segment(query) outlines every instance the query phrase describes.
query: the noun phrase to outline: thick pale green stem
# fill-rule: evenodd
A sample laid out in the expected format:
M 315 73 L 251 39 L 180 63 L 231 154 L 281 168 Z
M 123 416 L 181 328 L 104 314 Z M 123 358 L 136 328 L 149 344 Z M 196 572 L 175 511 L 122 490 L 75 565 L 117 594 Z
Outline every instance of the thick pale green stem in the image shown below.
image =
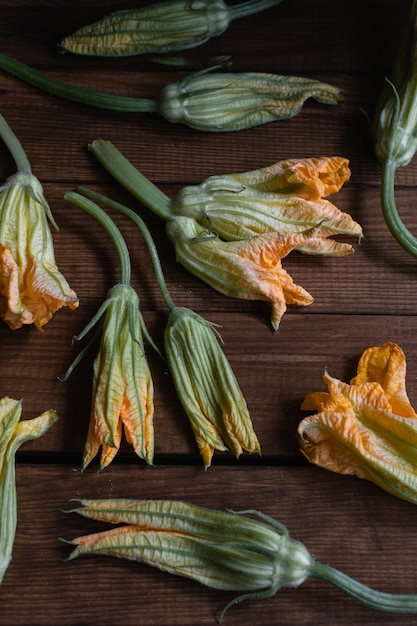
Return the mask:
M 381 202 L 383 215 L 387 225 L 391 233 L 401 246 L 412 256 L 417 257 L 417 239 L 407 228 L 399 216 L 395 201 L 394 187 L 394 183 L 396 167 L 395 162 L 388 160 L 383 163 L 381 190 Z
M 126 215 L 138 226 L 145 241 L 149 251 L 160 290 L 167 305 L 171 310 L 176 307 L 169 293 L 165 280 L 156 247 L 150 232 L 142 218 L 131 209 L 102 195 L 88 189 L 81 187 L 77 190 L 85 196 L 96 202 L 100 202 Z
M 281 3 L 283 0 L 249 0 L 237 5 L 228 7 L 231 13 L 231 20 L 235 19 L 245 17 L 262 11 Z
M 100 207 L 90 200 L 80 194 L 73 192 L 69 192 L 64 195 L 65 200 L 69 201 L 78 206 L 94 217 L 104 228 L 109 235 L 115 246 L 119 257 L 120 267 L 120 282 L 126 285 L 130 285 L 131 273 L 131 267 L 129 253 L 127 246 L 118 228 L 113 221 Z
M 316 562 L 313 567 L 312 575 L 317 578 L 330 583 L 367 606 L 378 610 L 405 613 L 417 613 L 417 594 L 392 594 L 378 591 L 368 587 L 330 566 Z
M 110 141 L 99 139 L 89 145 L 89 149 L 108 172 L 126 189 L 135 197 L 156 214 L 166 220 L 172 217 L 170 198 L 157 187 L 129 162 Z
M 4 118 L 0 113 L 0 135 L 10 152 L 15 162 L 18 171 L 31 173 L 31 165 L 20 142 Z
M 145 112 L 154 113 L 158 112 L 157 100 L 142 98 L 132 98 L 104 93 L 86 88 L 69 85 L 46 75 L 0 52 L 0 69 L 1 69 L 48 93 L 74 102 L 108 110 L 128 112 Z

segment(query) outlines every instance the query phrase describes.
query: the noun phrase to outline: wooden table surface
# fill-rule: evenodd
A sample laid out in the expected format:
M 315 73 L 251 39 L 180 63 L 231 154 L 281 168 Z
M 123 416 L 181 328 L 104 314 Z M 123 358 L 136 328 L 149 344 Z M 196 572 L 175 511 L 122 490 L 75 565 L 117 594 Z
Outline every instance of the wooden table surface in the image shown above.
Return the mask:
M 146 4 L 119 0 L 111 2 L 49 0 L 1 1 L 0 50 L 64 81 L 124 95 L 153 97 L 166 84 L 191 71 L 209 66 L 219 55 L 231 55 L 232 71 L 266 71 L 321 79 L 345 89 L 345 104 L 333 108 L 309 101 L 297 117 L 236 133 L 206 134 L 171 124 L 154 115 L 107 112 L 58 100 L 0 72 L 0 110 L 23 143 L 35 174 L 41 181 L 60 230 L 53 234 L 57 264 L 81 299 L 78 311 L 60 310 L 42 332 L 31 326 L 12 332 L 4 323 L 0 327 L 0 394 L 23 399 L 23 416 L 28 419 L 51 407 L 58 411 L 59 420 L 41 439 L 23 445 L 17 456 L 18 523 L 13 558 L 0 589 L 0 625 L 212 625 L 233 594 L 218 592 L 139 564 L 108 557 L 84 557 L 65 564 L 70 547 L 59 541 L 98 530 L 97 523 L 64 512 L 71 498 L 172 498 L 220 509 L 257 509 L 284 522 L 293 537 L 304 542 L 315 557 L 380 590 L 408 593 L 417 591 L 417 509 L 363 480 L 336 475 L 308 464 L 298 450 L 295 432 L 304 414 L 299 406 L 307 393 L 323 389 L 323 369 L 346 382 L 355 374 L 359 356 L 368 347 L 396 341 L 407 355 L 407 387 L 412 406 L 417 407 L 417 262 L 405 253 L 388 232 L 379 204 L 380 172 L 363 110 L 371 114 L 382 84 L 394 58 L 398 36 L 410 3 L 403 0 L 354 0 L 347 2 L 288 0 L 262 14 L 234 22 L 225 34 L 185 54 L 190 64 L 181 69 L 154 64 L 148 56 L 106 60 L 58 54 L 57 45 L 63 36 L 111 11 Z M 82 330 L 118 279 L 117 256 L 104 230 L 87 214 L 62 199 L 65 192 L 86 185 L 136 209 L 146 221 L 157 242 L 169 289 L 176 303 L 189 307 L 221 326 L 224 348 L 244 392 L 262 448 L 262 457 L 243 455 L 238 461 L 227 453 L 216 453 L 211 468 L 204 470 L 186 417 L 179 404 L 164 364 L 148 350 L 155 386 L 155 467 L 146 466 L 125 443 L 113 463 L 100 474 L 95 462 L 82 474 L 80 465 L 89 419 L 93 357 L 84 360 L 65 384 L 58 380 L 79 349 L 71 346 L 71 337 Z M 332 201 L 362 225 L 366 238 L 346 258 L 317 258 L 294 252 L 282 263 L 293 278 L 315 297 L 310 307 L 289 307 L 277 334 L 270 329 L 268 304 L 225 298 L 186 272 L 176 262 L 161 221 L 112 180 L 87 150 L 87 143 L 99 138 L 111 140 L 143 173 L 170 195 L 186 184 L 201 182 L 208 175 L 253 170 L 281 159 L 339 155 L 349 159 L 353 176 Z M 240 603 L 226 614 L 225 625 L 417 624 L 417 617 L 386 614 L 365 608 L 327 584 L 310 580 L 296 590 L 283 590 L 271 599 Z M 127 219 L 113 214 L 129 245 L 133 267 L 132 285 L 140 292 L 141 310 L 152 334 L 161 342 L 167 311 L 156 284 L 143 241 Z M 405 223 L 417 233 L 416 193 L 417 165 L 417 159 L 397 174 L 397 200 Z M 15 172 L 12 160 L 5 147 L 1 150 L 0 175 L 3 179 Z

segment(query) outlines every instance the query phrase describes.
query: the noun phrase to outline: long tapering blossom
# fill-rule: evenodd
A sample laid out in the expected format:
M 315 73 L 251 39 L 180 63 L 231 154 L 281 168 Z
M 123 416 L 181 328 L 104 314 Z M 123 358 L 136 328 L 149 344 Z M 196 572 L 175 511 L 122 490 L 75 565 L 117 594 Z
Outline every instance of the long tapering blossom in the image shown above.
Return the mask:
M 178 397 L 189 420 L 205 467 L 209 467 L 215 450 L 223 451 L 228 450 L 238 456 L 244 451 L 252 453 L 260 452 L 260 445 L 254 431 L 247 405 L 230 364 L 221 348 L 216 325 L 208 321 L 188 308 L 176 306 L 171 297 L 166 285 L 155 244 L 146 225 L 138 215 L 128 208 L 88 189 L 80 188 L 80 193 L 94 201 L 101 202 L 131 218 L 138 227 L 148 247 L 162 295 L 170 311 L 164 334 L 164 342 L 166 357 Z
M 194 3 L 187 0 L 163 0 L 135 9 L 123 10 L 110 13 L 94 23 L 82 27 L 62 40 L 61 46 L 64 50 L 77 54 L 108 57 L 136 55 L 150 53 L 163 53 L 188 49 L 202 44 L 208 40 L 225 32 L 234 19 L 248 16 L 279 4 L 283 0 L 248 0 L 229 7 L 223 0 L 200 0 Z
M 106 299 L 93 319 L 76 339 L 81 340 L 99 321 L 100 342 L 99 349 L 93 365 L 92 405 L 89 429 L 83 456 L 83 469 L 91 462 L 101 448 L 101 470 L 110 464 L 120 447 L 123 432 L 137 455 L 149 464 L 153 463 L 154 445 L 153 416 L 153 384 L 144 349 L 143 335 L 152 343 L 139 308 L 139 297 L 130 284 L 130 264 L 128 250 L 120 232 L 110 218 L 94 203 L 76 193 L 66 193 L 65 198 L 92 214 L 105 228 L 110 235 L 118 250 L 121 267 L 121 281 L 110 290 Z M 79 359 L 78 357 L 66 374 L 68 376 Z
M 53 424 L 57 419 L 56 411 L 50 410 L 46 411 L 36 418 L 20 421 L 22 410 L 22 402 L 8 397 L 2 397 L 0 401 L 0 584 L 12 558 L 12 553 L 17 523 L 17 501 L 15 471 L 15 456 L 18 449 L 25 442 L 42 436 Z
M 46 92 L 68 100 L 103 109 L 127 112 L 138 112 L 160 114 L 167 122 L 183 124 L 199 131 L 208 132 L 233 132 L 276 121 L 288 119 L 298 114 L 306 101 L 311 98 L 323 104 L 336 105 L 343 101 L 342 89 L 313 79 L 256 72 L 224 73 L 213 71 L 215 68 L 194 73 L 172 84 L 166 85 L 155 98 L 135 98 L 105 93 L 64 83 L 46 75 L 0 52 L 0 68 L 5 71 Z
M 179 501 L 165 500 L 142 500 L 109 499 L 105 500 L 78 500 L 80 506 L 70 511 L 91 519 L 123 526 L 76 538 L 69 542 L 75 547 L 67 560 L 72 560 L 83 555 L 104 555 L 141 562 L 172 574 L 188 578 L 215 589 L 243 593 L 227 604 L 221 615 L 220 622 L 228 608 L 242 600 L 270 598 L 282 588 L 297 587 L 311 577 L 328 582 L 367 606 L 377 610 L 404 613 L 417 613 L 417 594 L 392 594 L 374 590 L 328 565 L 316 561 L 302 543 L 291 538 L 286 527 L 274 518 L 254 510 L 238 512 L 223 512 Z
M 78 307 L 79 302 L 75 293 L 57 267 L 54 254 L 53 242 L 48 221 L 56 226 L 40 182 L 32 173 L 30 164 L 19 141 L 10 128 L 4 118 L 0 114 L 0 135 L 14 158 L 18 172 L 8 178 L 0 188 L 0 317 L 14 330 L 25 324 L 33 324 L 40 329 L 49 321 L 57 310 L 64 306 L 74 309 Z
M 298 435 L 301 450 L 310 462 L 337 473 L 354 475 L 371 481 L 390 493 L 413 503 L 417 503 L 417 416 L 409 401 L 405 388 L 406 365 L 405 355 L 397 344 L 389 342 L 381 346 L 367 349 L 360 359 L 356 376 L 348 384 L 331 377 L 326 371 L 323 377 L 329 392 L 318 392 L 307 395 L 301 409 L 318 411 L 300 421 Z

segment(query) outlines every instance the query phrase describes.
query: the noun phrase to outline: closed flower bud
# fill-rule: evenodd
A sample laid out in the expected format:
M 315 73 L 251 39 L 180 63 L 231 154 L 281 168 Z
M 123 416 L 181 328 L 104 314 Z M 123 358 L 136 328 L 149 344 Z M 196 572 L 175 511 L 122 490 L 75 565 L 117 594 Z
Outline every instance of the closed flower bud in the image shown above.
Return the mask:
M 135 55 L 149 53 L 162 53 L 193 48 L 226 31 L 233 19 L 256 13 L 279 3 L 283 0 L 251 0 L 229 7 L 221 0 L 166 0 L 161 2 L 155 2 L 141 8 L 114 12 L 94 23 L 83 27 L 62 41 L 61 46 L 64 50 L 78 54 L 109 57 Z
M 311 97 L 323 104 L 338 104 L 342 99 L 341 90 L 330 85 L 311 79 L 262 73 L 249 72 L 237 74 L 202 71 L 189 76 L 179 81 L 166 86 L 158 97 L 158 111 L 168 122 L 185 124 L 197 130 L 215 132 L 236 131 L 278 120 L 290 118 L 298 114 L 306 100 Z
M 253 429 L 247 405 L 230 365 L 219 344 L 215 334 L 215 325 L 185 307 L 174 307 L 171 312 L 165 331 L 165 352 L 178 396 L 191 424 L 205 467 L 210 465 L 214 450 L 229 450 L 238 456 L 245 450 L 252 453 L 260 451 L 259 443 Z
M 220 624 L 227 609 L 242 600 L 269 598 L 283 588 L 296 588 L 309 578 L 318 578 L 333 585 L 371 608 L 393 612 L 417 613 L 417 594 L 391 594 L 371 589 L 329 565 L 316 561 L 302 543 L 291 538 L 287 529 L 283 524 L 271 517 L 255 510 L 236 512 L 223 512 L 179 501 L 108 499 L 104 500 L 79 500 L 80 507 L 71 511 L 90 519 L 122 525 L 115 528 L 76 538 L 69 542 L 75 547 L 67 560 L 71 560 L 83 555 L 106 555 L 144 563 L 169 573 L 191 579 L 212 588 L 227 591 L 239 591 L 244 592 L 228 603 L 220 616 Z
M 295 284 L 281 264 L 281 260 L 292 250 L 315 236 L 315 229 L 302 233 L 281 238 L 279 234 L 273 232 L 257 236 L 247 240 L 226 242 L 202 229 L 194 219 L 185 217 L 177 217 L 167 223 L 167 234 L 175 248 L 177 260 L 189 271 L 224 295 L 237 298 L 268 301 L 272 304 L 271 324 L 276 331 L 288 304 L 308 305 L 312 303 L 313 297 L 301 287 Z

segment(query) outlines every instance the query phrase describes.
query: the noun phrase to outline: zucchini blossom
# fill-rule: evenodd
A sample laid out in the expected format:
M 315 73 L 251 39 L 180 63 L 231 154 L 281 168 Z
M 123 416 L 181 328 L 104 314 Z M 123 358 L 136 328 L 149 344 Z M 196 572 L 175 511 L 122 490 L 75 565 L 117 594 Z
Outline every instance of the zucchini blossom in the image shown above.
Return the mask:
M 134 211 L 106 197 L 81 187 L 78 192 L 91 200 L 98 201 L 128 216 L 138 227 L 148 247 L 161 293 L 170 311 L 164 334 L 164 342 L 166 358 L 178 397 L 191 425 L 205 468 L 209 467 L 215 450 L 224 451 L 229 450 L 238 457 L 244 451 L 251 453 L 260 452 L 260 446 L 254 431 L 247 404 L 230 365 L 218 341 L 220 337 L 215 324 L 208 321 L 190 309 L 175 305 L 167 288 L 155 244 L 145 223 Z
M 356 476 L 371 481 L 393 495 L 413 503 L 417 503 L 417 416 L 408 399 L 405 386 L 406 362 L 404 354 L 398 345 L 388 342 L 381 346 L 367 349 L 360 359 L 356 376 L 348 384 L 333 378 L 326 371 L 323 377 L 329 392 L 318 392 L 307 395 L 301 407 L 305 410 L 314 410 L 318 412 L 303 419 L 298 428 L 298 436 L 302 452 L 310 462 L 337 473 Z
M 408 165 L 417 150 L 417 1 L 413 0 L 410 14 L 401 38 L 401 43 L 391 78 L 387 79 L 377 104 L 374 119 L 374 130 L 375 152 L 382 164 L 381 204 L 384 217 L 391 234 L 410 255 L 417 257 L 417 239 L 407 228 L 400 217 L 396 206 L 394 193 L 395 175 L 396 169 Z
M 308 305 L 313 302 L 312 296 L 300 286 L 295 284 L 290 276 L 282 266 L 281 260 L 298 246 L 317 236 L 316 229 L 281 238 L 279 234 L 273 232 L 240 241 L 224 242 L 214 235 L 202 230 L 198 223 L 192 218 L 178 217 L 168 222 L 166 231 L 174 246 L 177 259 L 186 269 L 224 295 L 240 299 L 269 301 L 272 306 L 271 323 L 274 330 L 278 330 L 279 325 L 287 304 Z
M 30 164 L 19 141 L 4 119 L 0 114 L 0 136 L 7 146 L 15 161 L 18 171 L 7 179 L 0 189 L 0 317 L 14 330 L 25 324 L 34 324 L 39 330 L 49 321 L 57 310 L 64 306 L 74 309 L 78 307 L 79 302 L 75 293 L 57 267 L 55 260 L 53 242 L 47 219 L 56 227 L 50 208 L 44 196 L 41 183 L 32 173 Z
M 114 458 L 120 447 L 123 431 L 127 440 L 133 447 L 135 453 L 149 464 L 153 463 L 154 445 L 153 420 L 153 385 L 143 346 L 143 335 L 154 345 L 148 333 L 142 316 L 140 312 L 138 295 L 130 285 L 130 262 L 127 248 L 120 232 L 114 223 L 97 205 L 75 193 L 70 192 L 64 196 L 67 200 L 79 206 L 92 215 L 101 223 L 110 235 L 118 251 L 121 268 L 121 282 L 110 289 L 107 298 L 91 321 L 75 339 L 79 341 L 99 322 L 98 333 L 100 337 L 99 349 L 93 365 L 92 405 L 89 429 L 84 451 L 82 466 L 84 470 L 102 447 L 100 469 L 104 469 Z M 68 377 L 85 352 L 97 337 L 97 333 L 89 345 L 75 360 L 66 373 L 64 380 Z
M 0 52 L 0 69 L 1 69 L 46 92 L 82 104 L 104 109 L 128 112 L 156 113 L 173 123 L 181 123 L 200 131 L 211 132 L 237 131 L 274 121 L 291 118 L 299 113 L 305 101 L 310 98 L 325 104 L 339 104 L 343 99 L 341 89 L 317 80 L 255 72 L 233 73 L 212 72 L 214 68 L 194 73 L 177 82 L 167 85 L 156 98 L 134 98 L 105 93 L 67 84 L 52 78 Z
M 12 553 L 17 523 L 17 502 L 15 472 L 15 456 L 18 449 L 25 442 L 39 438 L 49 429 L 58 418 L 56 412 L 52 410 L 48 410 L 36 418 L 20 421 L 22 406 L 22 402 L 8 397 L 2 397 L 0 401 L 0 584 L 12 558 Z
M 96 140 L 88 147 L 108 172 L 134 196 L 167 222 L 167 233 L 175 248 L 178 260 L 185 268 L 220 292 L 228 296 L 253 300 L 264 300 L 273 302 L 272 326 L 277 329 L 287 303 L 302 305 L 310 304 L 314 298 L 303 289 L 295 285 L 281 265 L 281 260 L 293 249 L 312 254 L 341 256 L 353 252 L 352 246 L 332 240 L 328 236 L 340 232 L 361 237 L 362 229 L 350 216 L 340 211 L 321 197 L 337 191 L 350 174 L 347 160 L 340 157 L 282 161 L 252 172 L 208 178 L 200 187 L 184 187 L 173 199 L 169 198 L 128 161 L 110 141 Z
M 263 168 L 243 173 L 211 176 L 198 185 L 184 187 L 173 198 L 170 207 L 174 215 L 193 217 L 204 227 L 227 241 L 246 239 L 271 231 L 279 233 L 283 238 L 291 234 L 300 233 L 317 225 L 317 238 L 295 248 L 304 253 L 327 255 L 343 255 L 352 252 L 352 246 L 346 243 L 339 243 L 326 238 L 332 235 L 352 235 L 361 238 L 362 230 L 359 224 L 324 197 L 337 192 L 351 176 L 348 161 L 342 157 L 322 157 L 320 158 L 294 159 L 279 161 Z
M 127 56 L 150 53 L 163 53 L 183 50 L 195 47 L 225 32 L 233 19 L 249 16 L 279 4 L 283 0 L 249 0 L 230 7 L 222 0 L 166 0 L 135 9 L 118 11 L 108 14 L 98 21 L 78 29 L 75 33 L 64 38 L 60 45 L 65 50 L 76 54 L 108 57 Z
M 275 519 L 258 511 L 223 512 L 179 501 L 108 499 L 104 500 L 78 500 L 80 506 L 70 511 L 97 521 L 124 525 L 92 534 L 78 537 L 69 542 L 75 547 L 66 560 L 70 561 L 82 555 L 105 555 L 144 563 L 169 573 L 190 579 L 217 590 L 243 592 L 239 596 L 229 602 L 221 614 L 220 623 L 229 607 L 243 600 L 270 598 L 281 589 L 297 587 L 310 578 L 316 578 L 333 585 L 365 605 L 378 610 L 403 613 L 417 613 L 417 594 L 392 594 L 374 590 L 328 565 L 315 560 L 304 544 L 291 538 L 286 527 Z

